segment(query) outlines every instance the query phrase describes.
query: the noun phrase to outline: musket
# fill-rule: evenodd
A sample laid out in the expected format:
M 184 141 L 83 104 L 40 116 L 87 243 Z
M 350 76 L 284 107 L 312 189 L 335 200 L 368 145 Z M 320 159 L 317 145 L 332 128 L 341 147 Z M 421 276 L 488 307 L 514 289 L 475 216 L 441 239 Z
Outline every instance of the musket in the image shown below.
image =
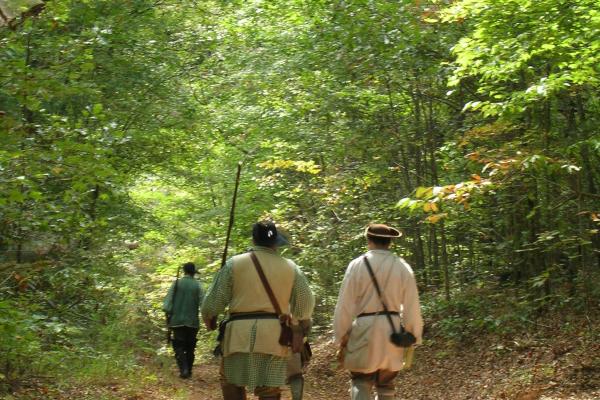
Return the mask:
M 172 310 L 171 309 L 171 313 L 167 313 L 166 317 L 167 329 L 167 334 L 166 338 L 167 340 L 167 344 L 171 343 L 172 339 L 172 330 L 169 325 L 170 325 L 170 321 L 172 316 Z M 178 287 L 178 283 L 180 274 L 181 266 L 179 266 L 177 270 L 175 285 L 173 291 L 171 298 L 172 307 L 176 306 L 175 305 L 175 300 L 177 292 Z
M 232 229 L 234 222 L 235 209 L 238 190 L 240 181 L 242 162 L 240 161 L 237 166 L 237 171 L 234 190 L 232 202 L 230 210 L 229 220 L 226 238 L 224 250 L 222 256 L 221 265 L 221 269 L 226 264 L 229 242 Z M 217 327 L 217 318 L 216 316 L 211 319 L 209 329 L 214 331 Z
M 226 238 L 224 251 L 222 256 L 221 269 L 225 265 L 227 258 L 228 247 L 232 228 L 234 223 L 235 208 L 240 179 L 242 163 L 243 162 L 239 161 L 237 167 L 237 171 L 234 191 L 230 213 L 227 233 Z

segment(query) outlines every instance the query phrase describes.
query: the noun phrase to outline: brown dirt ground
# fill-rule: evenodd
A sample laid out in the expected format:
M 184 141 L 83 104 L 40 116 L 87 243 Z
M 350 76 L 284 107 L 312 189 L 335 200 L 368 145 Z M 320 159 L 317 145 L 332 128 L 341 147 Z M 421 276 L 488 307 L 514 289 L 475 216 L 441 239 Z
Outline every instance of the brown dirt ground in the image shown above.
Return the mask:
M 600 343 L 583 339 L 583 334 L 574 334 L 571 339 L 564 336 L 548 339 L 553 336 L 545 331 L 543 340 L 532 336 L 509 340 L 487 337 L 476 341 L 449 343 L 430 339 L 416 350 L 415 361 L 412 369 L 401 372 L 397 380 L 397 399 L 434 400 L 496 400 L 600 400 Z M 184 382 L 175 377 L 174 365 L 170 371 L 158 370 L 153 380 L 134 385 L 124 382 L 106 383 L 94 386 L 80 386 L 58 390 L 47 384 L 27 387 L 4 399 L 82 399 L 169 400 L 178 399 L 201 400 L 214 400 L 221 399 L 218 377 L 218 363 L 215 359 L 202 362 L 195 366 L 193 378 Z M 335 349 L 328 338 L 320 338 L 313 347 L 314 356 L 306 372 L 305 400 L 326 400 L 349 399 L 349 378 L 347 373 L 336 369 Z M 289 392 L 285 392 L 283 399 L 290 400 Z
M 475 400 L 498 399 L 525 400 L 600 400 L 600 343 L 585 343 L 578 339 L 573 343 L 560 339 L 541 342 L 531 339 L 514 340 L 491 346 L 489 338 L 480 343 L 474 342 L 447 345 L 442 347 L 432 341 L 418 348 L 413 368 L 400 373 L 397 383 L 397 394 L 399 399 L 444 400 Z M 331 342 L 322 340 L 312 348 L 315 354 L 306 372 L 306 400 L 327 400 L 348 399 L 349 380 L 347 372 L 336 370 L 335 350 Z M 191 389 L 190 399 L 207 400 L 220 399 L 217 364 L 213 361 L 196 366 L 193 380 L 188 384 Z M 289 393 L 284 393 L 284 399 L 290 399 Z

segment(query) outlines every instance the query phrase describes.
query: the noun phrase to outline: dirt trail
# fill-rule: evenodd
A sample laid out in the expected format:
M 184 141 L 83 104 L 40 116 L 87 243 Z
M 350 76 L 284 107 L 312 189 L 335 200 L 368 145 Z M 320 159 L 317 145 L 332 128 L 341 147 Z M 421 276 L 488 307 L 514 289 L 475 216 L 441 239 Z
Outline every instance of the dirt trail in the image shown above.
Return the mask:
M 190 381 L 182 381 L 181 385 L 186 387 L 190 392 L 190 400 L 222 400 L 218 378 L 218 363 L 215 361 L 205 363 L 195 366 L 193 376 Z M 305 400 L 320 400 L 341 399 L 347 397 L 347 391 L 346 380 L 344 377 L 343 382 L 335 382 L 335 374 L 328 376 L 318 377 L 309 371 L 306 376 L 305 389 Z M 291 396 L 287 387 L 283 394 L 283 400 L 291 400 Z M 249 394 L 249 400 L 255 398 Z
M 440 348 L 433 344 L 422 346 L 417 350 L 415 365 L 412 369 L 401 373 L 397 382 L 397 395 L 399 399 L 446 400 L 472 400 L 499 399 L 524 400 L 600 400 L 600 344 L 583 344 L 579 346 L 562 341 L 541 344 L 533 342 L 516 344 L 515 342 L 490 347 L 489 342 L 481 343 L 470 343 L 457 346 Z M 305 400 L 327 400 L 348 399 L 349 378 L 347 372 L 335 370 L 334 348 L 328 342 L 323 341 L 313 347 L 315 355 L 307 370 Z M 184 383 L 190 390 L 190 400 L 213 400 L 221 399 L 218 381 L 218 364 L 214 361 L 195 366 L 194 376 L 190 382 Z M 289 392 L 285 392 L 283 399 L 290 400 Z
M 582 340 L 580 334 L 575 336 L 540 340 L 529 338 L 498 342 L 498 338 L 484 338 L 466 343 L 437 342 L 433 339 L 417 349 L 414 367 L 410 370 L 401 372 L 397 380 L 397 399 L 435 400 L 600 400 L 600 343 Z M 66 388 L 54 388 L 46 382 L 35 382 L 4 399 L 35 400 L 39 399 L 68 400 L 76 399 L 87 400 L 112 399 L 137 400 L 221 400 L 218 373 L 218 362 L 213 359 L 196 364 L 191 380 L 181 380 L 177 378 L 174 364 L 168 372 L 161 368 L 151 373 L 152 379 L 134 383 L 135 378 L 113 381 L 109 379 L 95 384 L 83 383 Z M 317 340 L 313 348 L 314 356 L 305 374 L 305 400 L 349 400 L 349 378 L 347 373 L 336 369 L 334 347 L 326 340 Z M 290 400 L 290 393 L 286 390 L 282 399 Z M 249 400 L 255 397 L 248 395 Z

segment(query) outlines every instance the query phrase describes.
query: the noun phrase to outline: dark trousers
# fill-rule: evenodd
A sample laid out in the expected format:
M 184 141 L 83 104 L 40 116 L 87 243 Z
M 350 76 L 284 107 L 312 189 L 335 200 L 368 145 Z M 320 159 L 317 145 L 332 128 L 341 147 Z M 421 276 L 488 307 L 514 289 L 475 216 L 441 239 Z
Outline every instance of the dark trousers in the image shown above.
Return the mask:
M 198 328 L 184 327 L 177 327 L 172 328 L 173 334 L 172 345 L 180 372 L 180 376 L 185 378 L 190 377 L 195 357 L 195 349 L 197 341 L 196 337 L 198 332 Z

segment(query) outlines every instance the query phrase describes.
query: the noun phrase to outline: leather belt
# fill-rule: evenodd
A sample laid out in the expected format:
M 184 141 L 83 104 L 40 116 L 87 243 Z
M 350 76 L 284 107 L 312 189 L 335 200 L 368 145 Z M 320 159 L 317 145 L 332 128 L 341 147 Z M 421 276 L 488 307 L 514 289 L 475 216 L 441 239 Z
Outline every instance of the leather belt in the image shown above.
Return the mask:
M 376 312 L 362 313 L 357 316 L 358 318 L 362 317 L 380 315 L 398 315 L 399 317 L 400 313 L 397 311 L 378 311 Z
M 256 312 L 250 312 L 246 313 L 233 313 L 227 318 L 228 322 L 239 320 L 263 319 L 279 319 L 279 317 L 276 313 Z

